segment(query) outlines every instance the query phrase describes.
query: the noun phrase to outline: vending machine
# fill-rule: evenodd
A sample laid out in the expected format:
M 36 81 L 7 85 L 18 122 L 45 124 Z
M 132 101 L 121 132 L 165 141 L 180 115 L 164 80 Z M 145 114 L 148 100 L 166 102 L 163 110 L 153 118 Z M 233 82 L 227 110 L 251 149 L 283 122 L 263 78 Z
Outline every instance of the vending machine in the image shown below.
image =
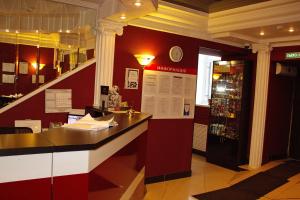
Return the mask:
M 251 83 L 252 67 L 250 62 L 242 61 L 215 61 L 213 67 L 212 88 L 210 104 L 210 122 L 208 130 L 207 145 L 207 161 L 219 165 L 232 169 L 237 170 L 239 165 L 246 163 L 248 158 L 247 154 L 249 127 L 249 118 L 251 95 Z

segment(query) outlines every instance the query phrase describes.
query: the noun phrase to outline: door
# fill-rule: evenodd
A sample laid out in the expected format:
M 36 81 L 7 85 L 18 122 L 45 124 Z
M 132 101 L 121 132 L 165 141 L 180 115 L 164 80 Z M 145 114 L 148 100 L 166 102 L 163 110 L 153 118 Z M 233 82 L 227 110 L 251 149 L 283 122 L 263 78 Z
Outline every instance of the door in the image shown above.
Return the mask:
M 300 160 L 300 83 L 299 72 L 296 80 L 295 96 L 294 101 L 293 118 L 291 134 L 290 143 L 290 157 L 296 159 Z M 298 70 L 299 71 L 299 67 Z

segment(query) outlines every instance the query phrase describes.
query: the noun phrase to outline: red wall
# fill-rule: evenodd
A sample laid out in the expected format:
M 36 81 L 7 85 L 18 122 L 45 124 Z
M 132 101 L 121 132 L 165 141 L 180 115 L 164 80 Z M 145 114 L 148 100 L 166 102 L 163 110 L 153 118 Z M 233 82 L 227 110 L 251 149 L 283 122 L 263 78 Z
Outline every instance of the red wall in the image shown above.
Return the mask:
M 16 46 L 14 45 L 9 44 L 5 43 L 0 43 L 0 47 L 1 51 L 0 56 L 0 67 L 1 65 L 0 72 L 0 81 L 1 79 L 0 86 L 0 95 L 6 95 L 10 94 L 10 91 L 14 91 L 15 90 L 13 84 L 3 84 L 2 81 L 2 64 L 3 62 L 7 62 L 10 63 L 15 62 L 16 54 Z M 9 74 L 14 74 L 12 73 L 6 73 Z
M 42 127 L 47 128 L 50 122 L 67 122 L 67 113 L 55 113 L 45 114 L 45 92 L 41 92 L 11 109 L 1 114 L 0 115 L 0 126 L 14 126 L 14 120 L 32 119 L 38 120 L 42 120 Z M 72 89 L 72 108 L 77 109 L 83 109 L 87 106 L 91 106 L 93 103 L 94 90 L 95 70 L 95 64 L 90 66 L 58 83 L 51 87 L 51 89 Z
M 1 80 L 0 87 L 0 95 L 6 95 L 18 93 L 27 94 L 39 86 L 32 83 L 32 75 L 36 73 L 36 71 L 30 64 L 37 61 L 37 54 L 38 50 L 36 46 L 20 45 L 10 44 L 4 43 L 0 43 L 1 54 L 0 55 L 0 63 L 1 67 L 0 74 L 2 81 L 2 62 L 6 62 L 15 63 L 17 54 L 19 55 L 19 62 L 25 62 L 29 63 L 28 74 L 19 74 L 15 85 L 13 84 L 2 83 Z M 45 64 L 45 67 L 38 73 L 45 76 L 45 83 L 56 78 L 56 71 L 54 68 L 53 70 L 54 50 L 51 48 L 47 48 L 39 47 L 40 59 L 40 63 Z M 7 74 L 13 74 L 15 73 L 10 73 L 4 72 Z
M 142 83 L 143 70 L 134 56 L 134 54 L 141 54 L 148 53 L 155 56 L 153 64 L 191 68 L 197 68 L 198 54 L 200 46 L 204 47 L 221 50 L 222 54 L 237 55 L 244 54 L 242 49 L 193 38 L 135 27 L 129 26 L 124 28 L 124 32 L 122 36 L 116 36 L 116 43 L 114 69 L 113 84 L 120 86 L 120 92 L 123 101 L 126 101 L 139 111 L 141 107 Z M 182 172 L 187 172 L 191 170 L 191 156 L 192 144 L 193 126 L 194 120 L 190 119 L 181 119 L 179 120 L 168 119 L 164 120 L 151 120 L 149 124 L 146 173 L 146 178 Z M 135 68 L 140 69 L 139 80 L 139 90 L 130 90 L 124 89 L 125 68 Z M 178 63 L 172 62 L 169 58 L 169 49 L 175 45 L 180 46 L 183 50 L 183 59 Z M 209 112 L 204 112 L 205 116 Z M 204 119 L 209 117 L 203 117 Z

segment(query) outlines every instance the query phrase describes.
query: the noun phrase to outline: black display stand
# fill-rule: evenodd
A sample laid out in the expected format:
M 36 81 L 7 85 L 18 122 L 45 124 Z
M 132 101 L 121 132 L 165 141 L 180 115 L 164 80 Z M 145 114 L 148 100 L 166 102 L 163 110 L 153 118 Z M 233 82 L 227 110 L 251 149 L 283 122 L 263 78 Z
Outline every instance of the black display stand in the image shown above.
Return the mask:
M 208 130 L 207 145 L 207 161 L 228 168 L 235 170 L 239 170 L 238 166 L 247 162 L 247 151 L 248 143 L 249 121 L 250 101 L 251 87 L 251 63 L 243 61 L 215 61 L 213 69 L 212 88 L 210 107 L 210 122 Z

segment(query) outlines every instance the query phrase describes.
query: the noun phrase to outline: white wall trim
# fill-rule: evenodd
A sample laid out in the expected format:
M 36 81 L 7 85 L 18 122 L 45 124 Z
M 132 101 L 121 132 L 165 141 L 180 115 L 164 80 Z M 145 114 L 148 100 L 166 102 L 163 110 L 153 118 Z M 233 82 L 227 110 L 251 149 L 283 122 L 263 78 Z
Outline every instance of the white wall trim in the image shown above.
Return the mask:
M 44 154 L 34 154 L 24 155 L 4 156 L 0 156 L 0 183 L 13 182 L 17 181 L 37 179 L 44 178 L 51 178 L 52 162 L 52 153 L 46 153 Z
M 0 114 L 5 112 L 10 109 L 25 101 L 39 93 L 44 91 L 45 90 L 58 83 L 71 76 L 76 73 L 77 73 L 95 63 L 97 59 L 93 58 L 82 64 L 78 67 L 62 75 L 50 82 L 43 85 L 37 89 L 15 101 L 0 109 Z
M 89 162 L 89 151 L 69 151 L 65 152 L 54 152 L 53 155 L 53 166 L 52 173 L 53 177 L 60 176 L 72 175 L 77 174 L 85 174 L 89 172 L 88 170 Z

